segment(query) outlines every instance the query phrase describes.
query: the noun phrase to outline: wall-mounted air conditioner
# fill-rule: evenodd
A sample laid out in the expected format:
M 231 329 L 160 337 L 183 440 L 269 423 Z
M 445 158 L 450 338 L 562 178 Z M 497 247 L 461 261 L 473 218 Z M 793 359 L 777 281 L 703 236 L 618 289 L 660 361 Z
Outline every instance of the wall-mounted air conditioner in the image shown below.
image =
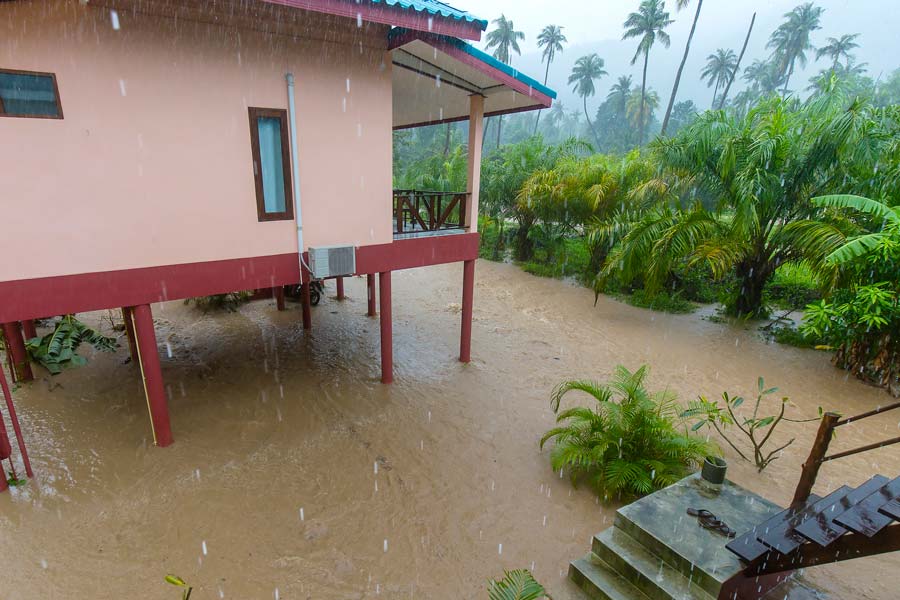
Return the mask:
M 355 246 L 327 246 L 314 248 L 310 247 L 308 251 L 309 259 L 309 266 L 314 278 L 321 279 L 333 277 L 354 275 L 356 271 Z

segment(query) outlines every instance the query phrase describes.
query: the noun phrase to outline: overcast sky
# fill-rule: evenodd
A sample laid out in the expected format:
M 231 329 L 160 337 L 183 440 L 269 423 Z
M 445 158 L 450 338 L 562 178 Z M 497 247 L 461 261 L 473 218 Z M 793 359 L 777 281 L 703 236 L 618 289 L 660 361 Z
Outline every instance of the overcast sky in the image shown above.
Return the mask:
M 594 110 L 618 76 L 631 74 L 636 84 L 640 83 L 640 63 L 632 67 L 629 63 L 637 45 L 637 40 L 622 41 L 623 24 L 628 14 L 637 8 L 640 0 L 455 0 L 455 4 L 481 18 L 492 20 L 502 14 L 514 21 L 516 29 L 525 32 L 526 40 L 521 44 L 522 56 L 513 58 L 513 65 L 539 80 L 543 80 L 544 71 L 535 37 L 546 24 L 560 25 L 569 42 L 564 52 L 551 67 L 549 86 L 558 91 L 563 104 L 574 110 L 582 103 L 571 92 L 566 80 L 576 58 L 595 51 L 605 60 L 605 67 L 609 74 L 598 85 L 598 94 L 588 106 Z M 739 52 L 753 12 L 757 11 L 757 19 L 742 67 L 769 54 L 765 47 L 770 34 L 783 20 L 783 14 L 800 4 L 799 0 L 705 0 L 677 99 L 692 99 L 701 107 L 709 107 L 713 92 L 698 78 L 707 56 L 722 46 Z M 860 32 L 857 60 L 868 63 L 869 74 L 874 77 L 900 67 L 900 0 L 819 0 L 814 3 L 825 8 L 821 22 L 822 29 L 813 33 L 812 39 L 815 46 L 825 45 L 825 38 Z M 658 92 L 663 104 L 667 101 L 696 8 L 696 0 L 679 13 L 675 8 L 675 0 L 667 0 L 666 5 L 675 23 L 668 29 L 672 42 L 670 49 L 657 45 L 651 50 L 647 84 Z M 806 71 L 795 75 L 797 85 L 790 85 L 794 89 L 805 89 L 809 78 L 825 66 L 824 61 L 817 64 L 811 62 Z

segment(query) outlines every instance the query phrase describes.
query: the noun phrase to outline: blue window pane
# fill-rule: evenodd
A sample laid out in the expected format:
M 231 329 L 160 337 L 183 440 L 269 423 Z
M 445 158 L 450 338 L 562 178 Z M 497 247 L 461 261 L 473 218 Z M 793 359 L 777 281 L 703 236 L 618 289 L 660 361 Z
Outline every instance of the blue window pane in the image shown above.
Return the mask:
M 281 119 L 274 117 L 259 117 L 257 121 L 259 144 L 260 165 L 264 199 L 264 205 L 266 213 L 281 213 L 286 211 L 285 198 L 282 146 Z
M 0 72 L 0 102 L 2 102 L 2 112 L 10 115 L 59 117 L 59 113 L 55 90 L 52 76 L 46 75 Z

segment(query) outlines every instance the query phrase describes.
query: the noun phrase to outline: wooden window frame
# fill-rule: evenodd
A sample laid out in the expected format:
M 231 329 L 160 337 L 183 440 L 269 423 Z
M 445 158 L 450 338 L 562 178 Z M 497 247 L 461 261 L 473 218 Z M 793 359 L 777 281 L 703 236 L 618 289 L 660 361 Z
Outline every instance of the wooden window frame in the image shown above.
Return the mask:
M 257 213 L 259 222 L 293 220 L 294 216 L 292 170 L 288 124 L 288 115 L 286 110 L 254 107 L 248 107 L 251 141 L 253 171 L 255 184 Z M 258 121 L 259 117 L 267 117 L 278 118 L 281 124 L 282 158 L 284 177 L 285 211 L 274 213 L 266 212 L 261 169 L 261 159 L 260 155 Z
M 62 120 L 64 118 L 62 104 L 55 73 L 24 70 L 9 69 L 0 67 L 0 74 L 25 75 L 30 75 L 50 77 L 52 81 L 57 111 L 58 115 L 41 115 L 19 114 L 7 113 L 3 105 L 2 98 L 0 98 L 0 117 L 17 118 L 52 119 Z

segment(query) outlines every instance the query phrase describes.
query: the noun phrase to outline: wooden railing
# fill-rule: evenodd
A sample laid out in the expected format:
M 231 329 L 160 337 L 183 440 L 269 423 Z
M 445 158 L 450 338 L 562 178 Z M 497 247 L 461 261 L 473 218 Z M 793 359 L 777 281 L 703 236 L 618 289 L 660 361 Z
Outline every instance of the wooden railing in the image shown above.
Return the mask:
M 465 229 L 467 192 L 444 192 L 413 190 L 393 190 L 393 210 L 394 234 L 407 234 L 433 232 L 441 230 Z
M 870 417 L 900 408 L 900 401 L 851 417 L 843 418 L 837 413 L 829 412 L 824 414 L 815 440 L 808 457 L 802 468 L 802 473 L 793 497 L 792 506 L 805 502 L 809 497 L 813 486 L 817 478 L 819 469 L 824 462 L 900 443 L 900 436 L 832 454 L 827 456 L 828 448 L 836 428 Z

